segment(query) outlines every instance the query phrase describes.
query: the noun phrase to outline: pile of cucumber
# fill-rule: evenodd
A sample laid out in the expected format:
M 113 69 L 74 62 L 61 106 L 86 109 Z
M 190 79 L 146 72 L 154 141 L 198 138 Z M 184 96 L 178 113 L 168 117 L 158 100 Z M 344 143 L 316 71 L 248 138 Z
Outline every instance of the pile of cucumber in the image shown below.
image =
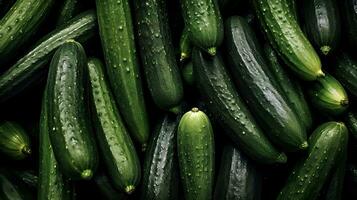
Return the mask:
M 212 199 L 265 200 L 337 200 L 357 198 L 357 58 L 355 49 L 357 42 L 357 0 L 176 0 L 172 1 L 156 0 L 0 0 L 0 159 L 0 200 L 72 200 L 77 199 L 208 200 Z

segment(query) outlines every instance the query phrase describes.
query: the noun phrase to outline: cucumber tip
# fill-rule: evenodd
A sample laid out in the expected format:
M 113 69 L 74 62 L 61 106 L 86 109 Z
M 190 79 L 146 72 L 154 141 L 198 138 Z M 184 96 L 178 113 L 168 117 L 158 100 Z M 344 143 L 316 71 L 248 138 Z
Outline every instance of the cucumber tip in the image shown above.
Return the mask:
M 277 158 L 277 163 L 282 163 L 282 164 L 287 162 L 287 157 L 285 153 L 281 153 Z
M 341 105 L 345 107 L 349 105 L 349 100 L 347 99 L 342 99 L 340 102 Z
M 193 112 L 199 112 L 199 109 L 196 107 L 195 107 L 190 110 Z
M 92 178 L 93 174 L 92 170 L 88 169 L 84 170 L 81 174 L 81 178 L 85 180 L 88 180 Z
M 323 55 L 327 56 L 329 53 L 331 49 L 331 47 L 329 46 L 322 46 L 320 49 Z
M 32 152 L 30 148 L 28 148 L 30 147 L 26 145 L 22 148 L 22 152 L 27 155 L 30 155 Z
M 307 141 L 305 141 L 300 145 L 300 149 L 302 149 L 303 150 L 308 148 L 308 146 L 309 146 Z
M 169 109 L 170 112 L 174 114 L 178 114 L 181 110 L 181 105 L 177 105 L 179 106 L 171 107 L 173 108 Z
M 130 194 L 134 192 L 135 188 L 133 185 L 130 185 L 125 187 L 125 192 L 128 194 Z
M 208 49 L 208 53 L 212 56 L 215 56 L 217 52 L 217 51 L 216 47 L 212 47 Z
M 325 73 L 320 69 L 317 73 L 317 78 L 320 78 L 325 77 Z
M 188 57 L 186 53 L 181 53 L 180 58 L 180 62 L 181 62 L 185 61 Z

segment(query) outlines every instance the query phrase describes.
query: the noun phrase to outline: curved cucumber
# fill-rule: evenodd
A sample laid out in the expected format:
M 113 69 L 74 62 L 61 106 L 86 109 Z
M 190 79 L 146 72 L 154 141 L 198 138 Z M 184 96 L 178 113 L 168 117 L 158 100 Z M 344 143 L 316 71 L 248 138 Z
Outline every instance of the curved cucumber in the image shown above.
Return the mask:
M 183 62 L 190 58 L 191 57 L 192 49 L 192 42 L 190 41 L 189 34 L 187 28 L 184 28 L 184 29 L 181 34 L 179 46 L 180 48 L 180 61 Z
M 337 57 L 337 65 L 334 66 L 334 75 L 343 85 L 350 93 L 357 97 L 357 61 L 347 54 L 343 53 Z
M 353 111 L 351 111 L 347 113 L 344 120 L 346 124 L 346 126 L 347 126 L 350 133 L 357 139 L 357 113 Z

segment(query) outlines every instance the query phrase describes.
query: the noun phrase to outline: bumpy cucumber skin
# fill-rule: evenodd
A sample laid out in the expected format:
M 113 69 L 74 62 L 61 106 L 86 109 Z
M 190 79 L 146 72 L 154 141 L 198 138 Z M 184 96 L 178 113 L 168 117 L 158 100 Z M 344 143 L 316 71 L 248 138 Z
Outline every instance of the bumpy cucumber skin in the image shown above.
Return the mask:
M 253 163 L 249 160 L 236 148 L 229 144 L 224 146 L 221 161 L 221 165 L 219 171 L 215 189 L 214 199 L 219 200 L 243 199 L 246 200 L 259 200 L 261 195 L 261 178 Z
M 88 70 L 90 87 L 89 87 L 92 105 L 92 113 L 94 114 L 93 121 L 95 122 L 96 132 L 98 144 L 101 150 L 106 166 L 109 175 L 112 180 L 115 187 L 128 193 L 132 193 L 135 189 L 139 182 L 141 173 L 140 164 L 134 145 L 125 127 L 122 119 L 116 106 L 114 99 L 107 83 L 103 68 L 104 68 L 100 60 L 91 57 L 88 62 Z
M 348 112 L 344 118 L 344 120 L 348 129 L 352 136 L 353 135 L 357 140 L 357 113 L 353 111 L 349 111 L 351 112 Z
M 55 0 L 17 0 L 15 3 L 7 13 L 0 21 L 0 60 L 4 61 L 10 57 L 12 53 L 22 46 L 22 44 L 30 38 L 37 30 L 41 23 L 45 18 Z
M 210 113 L 214 113 L 221 125 L 227 129 L 227 133 L 231 140 L 241 147 L 242 150 L 253 159 L 258 162 L 267 164 L 278 163 L 286 163 L 286 157 L 284 153 L 280 153 L 269 141 L 258 126 L 256 122 L 241 98 L 236 91 L 234 86 L 226 70 L 220 55 L 218 55 L 212 58 L 205 58 L 203 53 L 196 49 L 193 50 L 193 64 L 196 83 L 203 97 L 207 103 Z
M 98 17 L 99 31 L 106 63 L 106 69 L 115 99 L 119 107 L 119 110 L 123 117 L 126 123 L 130 133 L 138 142 L 145 146 L 149 137 L 149 126 L 144 99 L 141 79 L 140 77 L 139 64 L 137 59 L 131 13 L 128 0 L 123 0 L 119 1 L 115 0 L 96 0 L 97 12 Z
M 344 16 L 344 18 L 343 20 L 345 24 L 344 29 L 345 30 L 347 31 L 348 39 L 348 43 L 351 48 L 355 48 L 357 45 L 357 33 L 356 35 L 357 29 L 357 11 L 356 7 L 357 5 L 357 1 L 353 0 L 343 0 L 342 3 L 342 7 L 341 11 L 345 11 L 340 15 Z
M 296 19 L 289 6 L 287 0 L 255 0 L 253 1 L 256 12 L 264 30 L 273 46 L 286 63 L 301 79 L 309 81 L 315 80 L 319 77 L 325 76 L 321 69 L 321 62 L 316 52 L 301 30 Z
M 187 59 L 191 58 L 192 48 L 192 42 L 190 40 L 188 31 L 186 27 L 185 27 L 181 34 L 179 46 L 180 48 L 180 60 L 181 62 L 185 62 Z
M 57 26 L 59 26 L 65 23 L 71 19 L 74 15 L 76 11 L 76 9 L 78 5 L 78 0 L 64 0 L 64 1 L 61 8 L 59 15 L 56 22 Z
M 55 154 L 56 159 L 61 167 L 62 172 L 65 176 L 74 180 L 81 179 L 90 179 L 96 170 L 98 159 L 96 145 L 90 124 L 90 120 L 87 103 L 88 99 L 85 95 L 84 86 L 85 86 L 84 71 L 87 64 L 86 61 L 87 59 L 83 48 L 79 43 L 72 40 L 65 43 L 57 50 L 51 62 L 47 84 L 48 114 L 51 143 Z
M 209 119 L 206 114 L 194 107 L 191 111 L 189 111 L 183 115 L 180 121 L 177 133 L 177 146 L 180 174 L 183 186 L 185 199 L 189 200 L 198 199 L 204 199 L 208 200 L 212 199 L 212 194 L 214 179 L 214 139 L 213 130 Z
M 189 37 L 193 44 L 207 51 L 212 55 L 214 55 L 218 46 L 222 43 L 224 34 L 222 18 L 219 9 L 218 4 L 216 0 L 203 0 L 199 1 L 185 0 L 181 0 L 181 5 L 184 19 L 189 35 Z
M 35 82 L 39 80 L 44 73 L 46 67 L 53 53 L 57 48 L 68 40 L 73 39 L 80 41 L 84 41 L 95 34 L 96 26 L 96 14 L 92 11 L 88 11 L 79 15 L 64 25 L 58 28 L 44 37 L 35 47 L 19 60 L 8 70 L 0 76 L 0 102 L 3 102 L 16 95 L 28 88 Z
M 289 177 L 285 185 L 276 200 L 311 200 L 316 199 L 320 191 L 332 170 L 341 156 L 342 156 L 346 147 L 348 140 L 348 132 L 346 127 L 343 123 L 337 122 L 329 122 L 323 124 L 317 128 L 309 138 L 309 148 L 307 157 L 296 165 Z
M 290 151 L 296 151 L 307 148 L 306 135 L 306 131 L 300 123 L 296 114 L 290 107 L 288 102 L 285 97 L 284 93 L 280 88 L 276 80 L 272 75 L 266 62 L 263 56 L 263 52 L 253 31 L 243 17 L 234 16 L 226 20 L 225 27 L 226 38 L 225 39 L 225 46 L 227 51 L 227 55 L 231 70 L 238 90 L 247 103 L 248 106 L 271 140 L 285 150 Z
M 345 53 L 343 53 L 337 57 L 337 65 L 334 66 L 334 75 L 343 85 L 350 93 L 357 97 L 357 62 L 356 60 Z
M 174 117 L 167 114 L 158 124 L 148 146 L 148 150 L 147 150 L 143 168 L 144 169 L 142 186 L 141 195 L 141 200 L 152 199 L 163 199 L 161 200 L 170 199 L 178 199 L 178 183 L 179 181 L 178 176 L 176 148 L 176 136 L 177 128 L 180 117 Z
M 6 121 L 0 123 L 0 152 L 1 152 L 8 157 L 15 160 L 21 160 L 27 157 L 31 154 L 30 142 L 30 138 L 29 137 L 25 131 L 21 126 L 14 122 Z
M 179 69 L 176 62 L 175 55 L 173 50 L 174 48 L 172 44 L 166 8 L 166 2 L 162 0 L 135 0 L 134 3 L 135 7 L 136 19 L 137 33 L 140 49 L 140 53 L 146 77 L 146 81 L 152 98 L 157 106 L 162 109 L 175 112 L 177 109 L 183 98 L 183 87 Z

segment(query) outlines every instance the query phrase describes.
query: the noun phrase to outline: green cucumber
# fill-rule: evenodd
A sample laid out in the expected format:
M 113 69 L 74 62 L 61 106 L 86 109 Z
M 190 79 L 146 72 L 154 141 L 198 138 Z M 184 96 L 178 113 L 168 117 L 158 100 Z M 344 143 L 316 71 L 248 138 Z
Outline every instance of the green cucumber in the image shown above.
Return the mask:
M 325 75 L 321 69 L 321 62 L 316 52 L 301 30 L 297 21 L 289 5 L 288 0 L 253 0 L 255 9 L 259 19 L 264 29 L 264 30 L 273 46 L 289 67 L 302 79 L 310 81 Z
M 288 8 L 289 6 L 290 10 L 289 13 L 290 11 L 293 15 L 295 20 L 297 21 L 299 20 L 298 11 L 296 0 L 287 0 Z
M 350 93 L 357 97 L 357 61 L 346 53 L 343 53 L 337 57 L 337 63 L 334 67 L 334 74 L 335 76 L 343 85 Z
M 20 180 L 10 174 L 6 172 L 1 172 L 0 175 L 0 199 L 3 200 L 34 200 L 35 198 L 32 192 L 28 186 Z
M 15 3 L 2 19 L 0 21 L 0 60 L 4 61 L 8 59 L 15 52 L 36 32 L 39 27 L 41 23 L 46 17 L 49 12 L 54 0 L 17 0 Z
M 99 190 L 99 191 L 106 200 L 121 200 L 128 199 L 125 195 L 125 194 L 118 191 L 112 186 L 112 182 L 109 179 L 107 175 L 101 172 L 102 173 L 97 173 L 93 179 L 96 186 Z
M 142 186 L 141 195 L 141 200 L 150 199 L 159 199 L 161 200 L 178 199 L 178 181 L 176 150 L 176 133 L 179 120 L 179 117 L 174 117 L 167 114 L 158 124 L 148 146 L 148 150 L 146 153 L 143 169 L 144 169 Z
M 107 171 L 111 178 L 115 187 L 130 194 L 135 190 L 140 180 L 141 171 L 140 170 L 140 163 L 133 143 L 125 127 L 122 119 L 117 109 L 115 102 L 104 74 L 103 66 L 100 60 L 93 58 L 88 60 L 89 88 L 91 96 L 93 119 L 95 123 L 98 144 L 101 150 L 107 170 Z
M 140 49 L 140 53 L 147 83 L 152 98 L 157 106 L 162 109 L 170 111 L 177 114 L 179 111 L 179 107 L 183 97 L 183 88 L 180 73 L 176 61 L 170 34 L 168 19 L 165 2 L 161 0 L 134 0 L 135 7 L 137 32 Z
M 249 160 L 236 148 L 228 144 L 223 147 L 223 152 L 222 154 L 221 163 L 215 188 L 214 199 L 219 200 L 243 199 L 246 200 L 259 200 L 261 195 L 261 178 L 254 164 Z
M 342 86 L 332 75 L 326 74 L 326 76 L 318 79 L 309 89 L 308 92 L 313 106 L 320 110 L 329 113 L 327 114 L 337 115 L 341 114 L 346 111 L 349 105 L 348 97 L 346 92 Z
M 47 84 L 47 100 L 48 124 L 50 131 L 50 138 L 54 153 L 63 174 L 68 177 L 74 180 L 83 179 L 90 179 L 94 173 L 97 167 L 98 157 L 90 123 L 89 111 L 87 107 L 87 98 L 84 91 L 85 85 L 84 72 L 86 65 L 86 56 L 82 45 L 72 40 L 63 44 L 55 53 L 51 61 Z
M 215 164 L 214 156 L 215 152 L 214 148 L 214 136 L 210 121 L 207 115 L 203 112 L 198 110 L 198 108 L 192 108 L 192 110 L 184 114 L 181 119 L 178 127 L 177 136 L 177 146 L 179 165 L 181 179 L 182 181 L 185 199 L 189 200 L 198 199 L 203 199 L 208 200 L 212 199 L 214 178 L 214 162 Z
M 278 151 L 269 141 L 258 126 L 251 113 L 250 113 L 235 89 L 234 85 L 226 70 L 220 55 L 218 55 L 212 58 L 206 58 L 203 53 L 196 49 L 193 50 L 193 65 L 196 83 L 202 96 L 208 105 L 209 112 L 214 114 L 223 127 L 229 130 L 227 133 L 231 140 L 237 145 L 241 146 L 241 150 L 257 162 L 268 164 L 277 163 L 285 163 L 287 159 L 285 154 Z
M 58 28 L 44 37 L 42 39 L 35 47 L 19 60 L 8 70 L 4 73 L 0 75 L 0 102 L 3 102 L 29 88 L 35 82 L 39 80 L 46 70 L 47 64 L 50 60 L 53 53 L 58 47 L 70 39 L 75 39 L 79 41 L 84 41 L 95 34 L 96 24 L 96 14 L 92 11 L 88 11 L 79 15 L 64 25 Z
M 106 63 L 106 69 L 113 93 L 121 114 L 127 125 L 127 127 L 130 133 L 137 141 L 143 145 L 143 149 L 144 151 L 149 135 L 149 126 L 144 99 L 141 79 L 140 77 L 139 64 L 137 59 L 134 39 L 134 35 L 129 4 L 129 0 L 123 0 L 119 1 L 115 0 L 96 0 L 97 12 L 98 17 L 99 31 Z
M 344 18 L 343 20 L 344 22 L 344 29 L 347 33 L 348 40 L 347 40 L 350 47 L 353 49 L 357 46 L 357 33 L 356 35 L 357 29 L 357 8 L 356 10 L 357 5 L 357 1 L 353 0 L 342 0 L 342 5 L 341 10 L 344 11 L 340 14 L 345 17 Z
M 0 123 L 0 152 L 4 155 L 12 159 L 17 160 L 21 160 L 27 157 L 31 154 L 30 139 L 25 130 L 18 124 L 14 122 L 6 121 L 4 121 Z
M 268 135 L 271 140 L 285 150 L 290 151 L 296 151 L 302 149 L 306 149 L 308 146 L 306 139 L 306 130 L 299 122 L 299 118 L 290 106 L 276 80 L 273 76 L 264 58 L 263 53 L 256 36 L 244 18 L 236 16 L 227 19 L 225 23 L 225 45 L 230 68 L 237 86 L 238 91 L 246 102 L 249 108 L 258 122 Z
M 222 18 L 219 9 L 218 2 L 215 0 L 202 0 L 198 1 L 186 0 L 181 0 L 181 4 L 185 25 L 187 28 L 190 40 L 196 46 L 201 48 L 206 51 L 211 55 L 215 55 L 217 47 L 222 43 L 223 39 L 224 31 Z
M 333 168 L 334 168 L 343 154 L 348 142 L 348 132 L 346 127 L 343 123 L 337 122 L 330 122 L 320 125 L 309 138 L 309 144 L 308 155 L 296 164 L 288 179 L 286 184 L 280 192 L 277 200 L 315 200 L 327 179 L 329 174 L 331 174 Z
M 308 105 L 301 87 L 297 80 L 293 79 L 288 73 L 281 65 L 275 52 L 269 44 L 265 44 L 264 49 L 267 60 L 269 64 L 270 70 L 275 79 L 279 85 L 285 96 L 290 106 L 294 111 L 298 117 L 298 121 L 300 121 L 305 129 L 309 131 L 312 126 L 312 116 Z
M 56 160 L 50 140 L 49 132 L 50 133 L 48 122 L 48 109 L 47 92 L 45 91 L 42 102 L 42 106 L 40 122 L 39 127 L 39 177 L 37 193 L 38 200 L 69 200 L 71 196 L 70 187 L 71 187 L 68 179 L 64 177 L 58 164 Z
M 185 64 L 181 70 L 182 76 L 184 83 L 185 83 L 190 86 L 193 86 L 194 84 L 194 78 L 195 80 L 193 73 L 193 66 L 192 62 L 187 62 L 189 63 Z
M 351 111 L 347 113 L 344 119 L 344 122 L 346 123 L 346 127 L 347 126 L 349 131 L 353 137 L 357 139 L 357 113 L 353 111 Z
M 189 35 L 187 28 L 184 28 L 184 29 L 181 34 L 179 46 L 180 48 L 180 61 L 183 62 L 190 58 L 191 57 L 192 49 L 192 44 L 190 40 Z
M 304 30 L 308 38 L 312 43 L 316 49 L 320 50 L 323 55 L 328 55 L 332 51 L 336 50 L 340 41 L 341 33 L 341 26 L 338 7 L 335 0 L 303 0 L 304 20 Z
M 66 23 L 68 21 L 73 18 L 77 8 L 78 4 L 78 0 L 64 0 L 64 2 L 62 3 L 60 11 L 56 22 L 57 26 L 59 26 Z

